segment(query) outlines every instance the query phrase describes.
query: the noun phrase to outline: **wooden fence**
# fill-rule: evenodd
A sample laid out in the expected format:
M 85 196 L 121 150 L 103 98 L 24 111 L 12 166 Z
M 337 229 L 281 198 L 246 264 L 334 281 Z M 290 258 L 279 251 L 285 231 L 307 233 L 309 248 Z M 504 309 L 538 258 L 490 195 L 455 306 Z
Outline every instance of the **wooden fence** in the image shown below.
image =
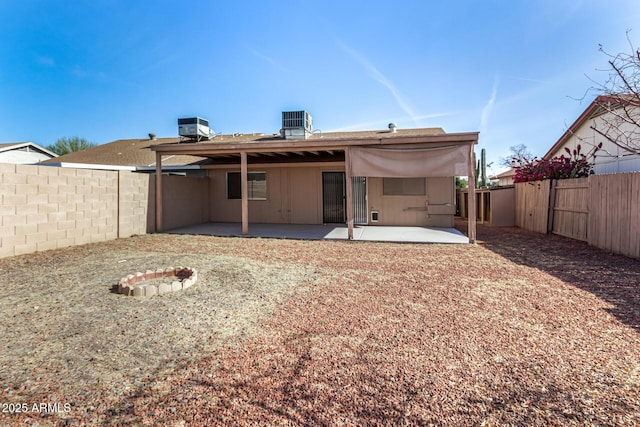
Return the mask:
M 552 233 L 584 241 L 599 248 L 631 257 L 640 258 L 640 173 L 624 173 L 626 174 L 594 175 L 587 178 L 533 182 L 516 184 L 516 226 L 533 231 L 544 233 Z
M 589 213 L 588 207 L 589 203 L 589 178 L 557 180 L 552 181 L 550 193 L 550 199 L 551 205 L 549 211 L 548 231 L 556 234 L 575 239 L 584 241 L 588 241 L 587 236 Z
M 515 224 L 518 227 L 537 232 L 543 233 L 547 233 L 549 204 L 550 185 L 550 181 L 537 181 L 532 182 L 516 184 L 516 201 Z
M 598 175 L 590 177 L 591 192 L 589 202 L 590 219 L 588 232 L 590 244 L 613 252 L 627 255 L 636 258 L 640 258 L 640 173 L 628 173 L 626 174 Z

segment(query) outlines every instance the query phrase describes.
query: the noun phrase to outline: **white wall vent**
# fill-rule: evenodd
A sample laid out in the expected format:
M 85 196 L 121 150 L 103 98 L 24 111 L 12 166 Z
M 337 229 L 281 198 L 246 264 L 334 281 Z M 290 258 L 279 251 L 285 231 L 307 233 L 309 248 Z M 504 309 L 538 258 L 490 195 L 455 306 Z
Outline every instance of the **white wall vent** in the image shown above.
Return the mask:
M 308 112 L 303 110 L 304 111 L 292 111 L 282 112 L 282 134 L 285 139 L 307 139 L 312 133 L 312 120 L 311 116 Z
M 193 117 L 191 118 L 182 118 L 178 119 L 179 136 L 198 141 L 211 139 L 212 133 L 210 129 L 208 120 L 198 117 Z

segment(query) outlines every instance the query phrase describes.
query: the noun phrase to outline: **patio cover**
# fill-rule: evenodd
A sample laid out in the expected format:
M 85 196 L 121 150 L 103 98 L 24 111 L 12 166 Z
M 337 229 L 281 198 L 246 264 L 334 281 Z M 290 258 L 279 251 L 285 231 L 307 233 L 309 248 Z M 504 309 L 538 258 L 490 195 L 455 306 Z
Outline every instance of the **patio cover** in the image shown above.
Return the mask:
M 468 146 L 455 144 L 446 146 L 414 148 L 391 146 L 365 147 L 351 147 L 349 155 L 352 176 L 383 177 L 406 178 L 429 176 L 433 177 L 466 176 L 469 172 L 468 161 L 469 163 Z
M 467 176 L 470 183 L 474 180 L 473 147 L 478 141 L 478 132 L 458 133 L 420 133 L 425 130 L 416 129 L 409 133 L 394 135 L 377 132 L 373 135 L 356 135 L 352 138 L 342 134 L 334 138 L 323 135 L 305 140 L 286 141 L 278 137 L 242 140 L 229 139 L 217 142 L 190 144 L 161 144 L 150 147 L 156 154 L 156 230 L 162 230 L 162 156 L 189 155 L 204 157 L 227 157 L 240 155 L 240 163 L 242 191 L 242 235 L 248 235 L 248 210 L 247 185 L 248 155 L 268 155 L 295 153 L 301 155 L 325 151 L 332 154 L 336 151 L 344 151 L 345 176 L 348 183 L 352 176 L 387 177 L 394 178 Z M 474 187 L 470 185 L 468 206 L 469 212 L 468 225 L 469 243 L 475 242 L 476 228 Z M 346 185 L 346 208 L 349 239 L 353 238 L 352 187 Z

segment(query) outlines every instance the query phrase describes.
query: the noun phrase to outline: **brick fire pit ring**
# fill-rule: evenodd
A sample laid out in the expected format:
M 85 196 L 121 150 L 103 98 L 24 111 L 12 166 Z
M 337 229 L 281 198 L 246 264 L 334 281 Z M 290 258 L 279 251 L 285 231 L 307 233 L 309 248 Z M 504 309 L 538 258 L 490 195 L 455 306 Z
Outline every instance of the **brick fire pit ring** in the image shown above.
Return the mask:
M 139 272 L 123 277 L 118 284 L 118 293 L 129 296 L 137 296 L 146 297 L 173 292 L 185 289 L 191 286 L 197 279 L 197 272 L 195 269 L 183 267 L 169 267 L 164 269 L 161 268 L 154 271 L 148 269 L 145 273 Z

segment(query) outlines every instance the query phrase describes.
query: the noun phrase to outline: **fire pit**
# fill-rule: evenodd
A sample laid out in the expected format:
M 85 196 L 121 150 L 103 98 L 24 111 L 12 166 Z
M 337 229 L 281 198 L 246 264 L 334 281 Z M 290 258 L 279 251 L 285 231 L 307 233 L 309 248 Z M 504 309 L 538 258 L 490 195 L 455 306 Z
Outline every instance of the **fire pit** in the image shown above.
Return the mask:
M 183 267 L 170 267 L 163 269 L 161 268 L 154 271 L 148 269 L 145 273 L 139 272 L 123 277 L 118 284 L 118 293 L 130 296 L 142 296 L 147 297 L 181 290 L 190 287 L 197 280 L 197 272 L 195 269 Z

